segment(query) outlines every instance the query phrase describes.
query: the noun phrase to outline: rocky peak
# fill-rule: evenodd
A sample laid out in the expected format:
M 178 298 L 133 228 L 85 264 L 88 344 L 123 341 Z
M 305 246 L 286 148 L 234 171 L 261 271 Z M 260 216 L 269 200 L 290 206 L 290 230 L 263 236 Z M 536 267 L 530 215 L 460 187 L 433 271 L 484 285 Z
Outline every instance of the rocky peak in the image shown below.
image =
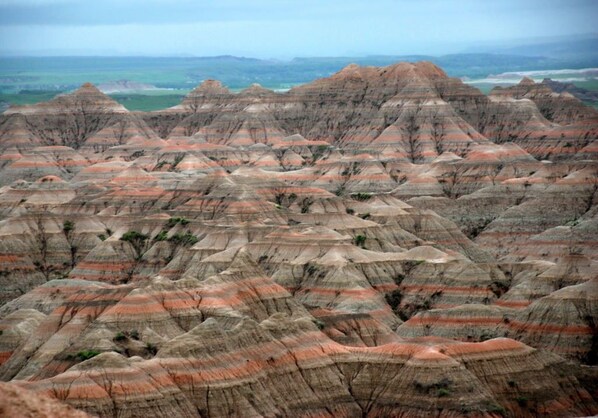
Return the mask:
M 223 95 L 230 94 L 230 92 L 220 81 L 211 79 L 206 79 L 208 80 L 203 81 L 199 86 L 189 93 L 189 96 L 200 95 Z
M 259 84 L 258 83 L 254 83 L 249 87 L 243 90 L 238 94 L 241 96 L 246 96 L 259 97 L 270 96 L 276 94 L 271 90 L 267 89 L 263 87 Z
M 526 86 L 530 86 L 535 85 L 535 84 L 534 80 L 526 76 L 522 78 L 519 84 L 519 85 Z
M 87 94 L 91 93 L 96 94 L 102 94 L 101 92 L 96 86 L 89 82 L 85 82 L 87 83 L 82 84 L 80 88 L 74 92 L 76 93 L 74 94 Z

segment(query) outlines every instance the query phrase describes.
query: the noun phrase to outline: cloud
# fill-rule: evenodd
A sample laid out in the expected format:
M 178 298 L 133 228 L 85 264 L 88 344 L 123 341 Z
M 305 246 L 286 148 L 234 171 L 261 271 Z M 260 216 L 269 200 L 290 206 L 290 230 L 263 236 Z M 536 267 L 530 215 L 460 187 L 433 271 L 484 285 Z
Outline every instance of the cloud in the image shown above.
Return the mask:
M 0 0 L 0 38 L 6 46 L 18 51 L 71 50 L 124 50 L 123 53 L 144 54 L 188 53 L 197 55 L 218 54 L 240 54 L 253 56 L 366 54 L 425 53 L 440 53 L 455 52 L 473 43 L 551 35 L 562 35 L 595 31 L 596 7 L 594 0 L 507 0 L 499 1 L 447 0 L 247 0 Z
M 145 23 L 160 24 L 217 21 L 227 21 L 250 20 L 258 21 L 283 19 L 290 16 L 299 19 L 310 17 L 330 18 L 332 12 L 341 14 L 347 7 L 338 7 L 343 3 L 335 1 L 324 2 L 315 0 L 294 1 L 284 0 L 260 0 L 252 1 L 230 0 L 204 0 L 200 1 L 184 0 L 169 1 L 165 0 L 104 0 L 100 1 L 64 0 L 0 0 L 0 25 L 42 24 L 47 25 L 96 25 Z
M 595 0 L 518 0 L 489 1 L 469 0 L 450 1 L 438 0 L 269 0 L 59 0 L 0 0 L 0 25 L 81 25 L 159 24 L 245 20 L 249 21 L 306 20 L 318 20 L 327 21 L 332 25 L 343 19 L 363 19 L 364 23 L 377 18 L 384 20 L 391 18 L 399 20 L 406 16 L 418 21 L 422 29 L 433 30 L 437 21 L 464 25 L 464 31 L 476 19 L 488 17 L 498 19 L 510 17 L 516 18 L 524 13 L 530 21 L 546 12 L 556 16 L 562 9 L 580 16 L 589 14 L 596 18 Z

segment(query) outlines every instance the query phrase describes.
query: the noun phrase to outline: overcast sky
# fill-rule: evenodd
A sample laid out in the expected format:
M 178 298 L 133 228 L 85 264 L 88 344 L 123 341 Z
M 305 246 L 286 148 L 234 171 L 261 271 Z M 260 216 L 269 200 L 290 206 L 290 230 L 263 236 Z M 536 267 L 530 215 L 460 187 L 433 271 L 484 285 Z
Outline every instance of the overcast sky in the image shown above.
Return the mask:
M 589 33 L 595 32 L 598 20 L 598 0 L 297 0 L 0 0 L 0 53 L 31 55 L 187 55 L 206 56 L 226 54 L 264 58 L 289 58 L 297 56 L 328 56 L 382 54 L 440 54 L 457 52 L 487 42 L 507 42 L 514 39 Z

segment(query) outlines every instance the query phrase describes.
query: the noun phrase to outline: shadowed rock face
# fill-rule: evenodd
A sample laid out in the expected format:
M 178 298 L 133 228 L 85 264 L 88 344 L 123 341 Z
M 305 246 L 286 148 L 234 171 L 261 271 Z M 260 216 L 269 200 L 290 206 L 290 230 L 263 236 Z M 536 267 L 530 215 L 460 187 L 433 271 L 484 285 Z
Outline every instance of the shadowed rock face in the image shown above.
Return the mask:
M 598 183 L 597 113 L 575 99 L 528 80 L 486 96 L 428 63 L 402 63 L 384 68 L 350 66 L 334 75 L 279 94 L 255 85 L 235 95 L 217 81 L 207 80 L 175 107 L 152 113 L 131 113 L 90 85 L 44 104 L 10 108 L 0 120 L 0 378 L 0 411 L 14 410 L 3 394 L 17 399 L 32 390 L 48 408 L 65 408 L 45 397 L 54 398 L 96 416 L 328 416 L 480 416 L 589 416 L 598 413 L 597 371 Z

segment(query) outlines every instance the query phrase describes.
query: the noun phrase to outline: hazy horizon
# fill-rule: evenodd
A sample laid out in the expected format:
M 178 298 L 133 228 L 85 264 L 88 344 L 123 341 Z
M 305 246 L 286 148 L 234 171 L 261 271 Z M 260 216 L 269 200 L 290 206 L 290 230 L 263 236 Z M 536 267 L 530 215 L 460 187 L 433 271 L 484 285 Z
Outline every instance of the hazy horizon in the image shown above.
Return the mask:
M 258 0 L 250 3 L 239 0 L 204 1 L 200 3 L 189 0 L 142 0 L 89 2 L 81 0 L 0 0 L 0 37 L 3 41 L 0 54 L 30 56 L 192 56 L 197 57 L 230 55 L 256 58 L 285 60 L 296 57 L 391 55 L 441 55 L 480 50 L 494 46 L 501 48 L 516 46 L 518 41 L 596 34 L 595 22 L 598 15 L 598 6 L 594 0 L 545 0 L 480 2 L 473 0 L 446 1 L 440 0 L 409 1 L 375 0 L 367 2 L 306 0 L 301 2 L 286 0 Z

